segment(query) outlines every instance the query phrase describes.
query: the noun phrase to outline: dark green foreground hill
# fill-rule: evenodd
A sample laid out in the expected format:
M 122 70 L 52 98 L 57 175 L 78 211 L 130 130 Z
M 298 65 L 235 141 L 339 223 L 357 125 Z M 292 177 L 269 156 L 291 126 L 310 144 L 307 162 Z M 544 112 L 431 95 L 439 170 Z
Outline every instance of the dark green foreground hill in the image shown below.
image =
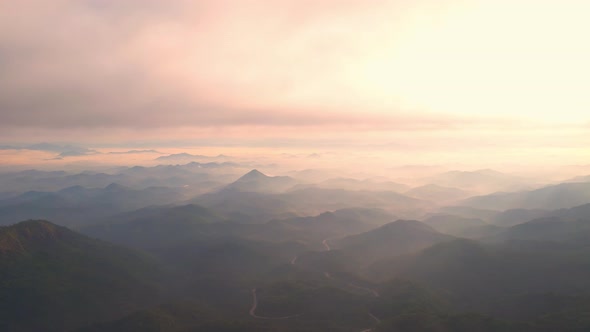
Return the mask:
M 98 321 L 116 317 L 157 301 L 158 295 L 155 287 L 145 276 L 153 277 L 159 273 L 150 260 L 141 254 L 97 240 L 92 239 L 46 221 L 36 221 L 30 220 L 6 227 L 0 227 L 0 330 L 16 332 L 25 331 L 64 331 Z

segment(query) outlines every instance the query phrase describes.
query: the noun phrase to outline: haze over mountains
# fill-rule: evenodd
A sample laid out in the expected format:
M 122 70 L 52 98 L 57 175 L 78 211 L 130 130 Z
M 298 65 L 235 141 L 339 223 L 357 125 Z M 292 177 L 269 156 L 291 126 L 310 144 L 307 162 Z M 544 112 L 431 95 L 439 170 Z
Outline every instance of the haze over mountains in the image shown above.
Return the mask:
M 322 170 L 291 171 L 274 168 L 273 175 L 232 162 L 203 164 L 194 162 L 182 165 L 119 168 L 106 172 L 25 171 L 1 174 L 0 222 L 6 226 L 0 228 L 3 328 L 12 331 L 136 331 L 140 330 L 179 331 L 406 331 L 406 326 L 414 326 L 412 331 L 555 331 L 580 331 L 590 327 L 578 318 L 590 307 L 590 271 L 585 264 L 590 256 L 590 200 L 586 182 L 538 185 L 530 190 L 524 179 L 494 171 L 448 172 L 407 184 L 384 177 L 365 178 L 341 177 Z M 474 196 L 495 186 L 504 190 L 511 187 L 523 190 Z
M 0 332 L 590 332 L 590 93 L 589 1 L 506 1 L 422 0 L 418 1 L 186 0 L 0 0 Z
M 535 209 L 550 209 L 569 208 L 586 203 L 590 197 L 590 182 L 582 182 L 580 183 L 565 183 L 557 185 L 548 186 L 543 188 L 530 191 L 526 191 L 510 193 L 499 193 L 467 199 L 462 204 L 478 208 L 498 210 L 505 210 L 518 208 Z

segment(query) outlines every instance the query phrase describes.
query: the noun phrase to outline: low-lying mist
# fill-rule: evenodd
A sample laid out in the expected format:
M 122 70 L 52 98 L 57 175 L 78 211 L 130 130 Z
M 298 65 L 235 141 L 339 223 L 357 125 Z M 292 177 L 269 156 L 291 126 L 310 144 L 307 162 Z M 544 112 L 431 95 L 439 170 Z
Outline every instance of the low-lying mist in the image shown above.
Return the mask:
M 84 170 L 82 164 L 62 170 L 13 170 L 0 173 L 0 282 L 3 328 L 16 331 L 133 331 L 151 329 L 159 331 L 407 331 L 407 326 L 414 326 L 412 331 L 551 331 L 579 331 L 590 327 L 579 318 L 590 304 L 590 270 L 586 268 L 589 252 L 590 224 L 590 178 L 583 167 L 557 168 L 554 177 L 485 168 L 465 169 L 428 165 L 394 165 L 380 168 L 369 159 L 362 168 L 331 155 L 233 156 L 226 154 L 201 155 L 189 153 L 159 154 L 141 151 L 151 157 L 141 165 L 100 165 Z

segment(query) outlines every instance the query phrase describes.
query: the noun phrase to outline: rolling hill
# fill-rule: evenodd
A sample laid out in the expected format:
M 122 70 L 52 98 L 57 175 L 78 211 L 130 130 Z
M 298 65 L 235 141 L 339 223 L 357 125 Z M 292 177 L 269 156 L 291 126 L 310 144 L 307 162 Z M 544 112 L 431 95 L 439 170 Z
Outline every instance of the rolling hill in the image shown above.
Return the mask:
M 283 192 L 299 183 L 294 179 L 287 176 L 268 176 L 255 169 L 254 169 L 244 175 L 234 182 L 223 188 L 225 190 L 245 192 L 274 193 Z
M 92 239 L 46 221 L 26 221 L 14 225 L 0 228 L 0 320 L 0 327 L 4 331 L 63 331 L 94 322 L 113 318 L 123 313 L 131 311 L 159 301 L 159 296 L 153 281 L 160 272 L 151 260 L 139 253 L 100 241 Z
M 70 187 L 56 192 L 28 192 L 21 195 L 0 201 L 0 224 L 10 224 L 20 220 L 35 219 L 48 219 L 65 226 L 78 226 L 92 223 L 99 219 L 120 213 L 158 204 L 169 204 L 185 200 L 185 189 L 181 188 L 153 187 L 142 189 L 133 189 L 113 183 L 103 188 L 86 188 L 79 186 Z
M 542 209 L 551 210 L 572 207 L 590 203 L 590 183 L 564 183 L 562 184 L 554 185 L 530 191 L 525 191 L 505 193 L 497 193 L 489 195 L 473 197 L 463 201 L 461 205 L 484 209 L 500 210 L 501 211 L 512 209 Z
M 477 218 L 468 218 L 447 214 L 436 214 L 424 220 L 423 222 L 431 226 L 441 232 L 455 236 L 462 237 L 480 237 L 485 235 L 489 232 L 496 232 L 501 230 L 502 228 L 498 226 L 488 224 L 482 220 Z
M 397 220 L 367 232 L 356 235 L 352 235 L 339 240 L 333 241 L 335 248 L 341 250 L 346 254 L 356 258 L 356 260 L 368 265 L 372 262 L 390 257 L 399 256 L 424 249 L 437 243 L 452 240 L 452 236 L 440 233 L 433 228 L 424 223 L 413 220 Z

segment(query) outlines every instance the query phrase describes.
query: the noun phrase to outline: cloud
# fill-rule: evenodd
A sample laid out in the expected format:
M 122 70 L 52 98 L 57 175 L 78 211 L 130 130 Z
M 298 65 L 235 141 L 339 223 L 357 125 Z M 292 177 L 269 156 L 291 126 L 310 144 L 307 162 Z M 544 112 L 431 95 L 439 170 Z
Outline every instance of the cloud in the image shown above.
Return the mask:
M 4 145 L 0 146 L 0 150 L 26 150 L 35 151 L 54 152 L 59 153 L 57 157 L 81 156 L 95 154 L 99 153 L 98 151 L 91 149 L 83 147 L 71 145 L 62 145 L 50 143 L 35 143 L 37 144 L 23 145 Z
M 154 160 L 159 161 L 192 161 L 223 160 L 228 161 L 231 157 L 221 154 L 214 156 L 199 155 L 187 153 L 183 152 L 184 153 L 179 153 L 161 156 L 154 159 Z
M 94 155 L 102 154 L 117 155 L 151 154 L 162 154 L 158 151 L 153 149 L 118 151 L 101 152 L 94 149 L 71 145 L 63 145 L 48 143 L 35 143 L 37 144 L 23 145 L 18 146 L 16 145 L 0 145 L 0 150 L 25 150 L 34 151 L 53 152 L 58 153 L 54 160 L 60 160 L 66 157 L 76 157 Z
M 320 98 L 306 101 L 309 88 L 327 90 L 346 102 L 351 88 L 338 83 L 347 61 L 356 61 L 367 37 L 364 33 L 351 33 L 358 25 L 367 23 L 383 8 L 391 8 L 395 1 L 376 1 L 374 6 L 367 6 L 357 1 L 260 1 L 161 1 L 68 0 L 44 1 L 25 0 L 0 3 L 0 13 L 10 13 L 0 20 L 0 107 L 0 126 L 15 128 L 48 128 L 57 130 L 79 128 L 153 128 L 183 126 L 203 127 L 214 126 L 291 126 L 338 125 L 406 127 L 428 127 L 440 125 L 441 119 L 397 115 L 398 109 L 393 107 L 377 114 L 357 109 L 363 104 L 347 106 Z
M 54 158 L 44 159 L 45 160 L 62 160 L 67 157 L 77 157 L 95 155 L 101 153 L 96 150 L 78 146 L 70 145 L 63 145 L 48 143 L 35 143 L 37 144 L 21 145 L 0 145 L 0 150 L 9 151 L 32 151 L 45 152 L 58 153 Z
M 536 11 L 531 13 L 529 1 L 501 2 L 488 1 L 424 0 L 409 1 L 387 0 L 364 1 L 346 0 L 233 0 L 21 0 L 0 2 L 0 141 L 7 147 L 25 148 L 28 142 L 74 142 L 81 145 L 149 149 L 163 145 L 190 146 L 337 147 L 398 149 L 405 151 L 472 149 L 481 147 L 526 148 L 553 146 L 577 149 L 588 142 L 585 130 L 553 125 L 563 119 L 575 121 L 587 115 L 588 50 L 576 39 L 587 31 L 584 7 L 535 4 Z M 90 148 L 73 149 L 61 147 L 51 149 L 61 158 L 97 154 Z M 564 17 L 549 26 L 555 12 Z M 145 153 L 138 150 L 118 153 Z M 560 7 L 562 14 L 550 9 Z
M 59 153 L 58 158 L 73 157 L 85 156 L 94 154 L 98 154 L 98 152 L 94 150 L 88 149 L 86 150 L 81 150 L 83 151 L 77 150 L 70 150 Z
M 146 154 L 144 153 L 153 154 L 160 154 L 162 153 L 156 150 L 150 149 L 148 150 L 138 150 L 120 151 L 116 151 L 108 152 L 108 154 L 117 155 L 136 154 Z

